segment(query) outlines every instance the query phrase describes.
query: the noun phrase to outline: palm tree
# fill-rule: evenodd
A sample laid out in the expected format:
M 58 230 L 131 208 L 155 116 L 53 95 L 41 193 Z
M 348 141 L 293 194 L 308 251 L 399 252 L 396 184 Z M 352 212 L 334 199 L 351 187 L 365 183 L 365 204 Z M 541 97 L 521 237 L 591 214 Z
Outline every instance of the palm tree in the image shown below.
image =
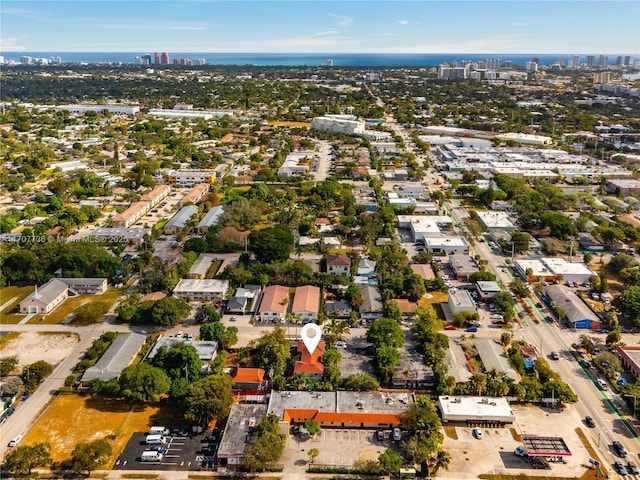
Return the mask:
M 331 346 L 335 345 L 338 340 L 342 340 L 344 337 L 350 333 L 350 330 L 347 323 L 345 321 L 332 318 L 329 323 L 325 326 L 324 330 L 328 337 L 327 343 Z
M 432 461 L 432 471 L 435 477 L 440 469 L 447 470 L 448 472 L 452 458 L 450 454 L 444 450 L 439 448 L 436 452 L 433 452 L 430 461 Z

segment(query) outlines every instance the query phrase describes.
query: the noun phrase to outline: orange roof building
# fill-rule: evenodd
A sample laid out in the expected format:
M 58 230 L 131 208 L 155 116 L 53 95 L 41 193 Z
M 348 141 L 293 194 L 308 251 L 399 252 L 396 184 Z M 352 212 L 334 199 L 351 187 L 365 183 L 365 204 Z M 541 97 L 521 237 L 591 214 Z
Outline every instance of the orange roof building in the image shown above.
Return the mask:
M 297 352 L 301 353 L 301 360 L 296 361 L 293 372 L 294 374 L 302 374 L 306 376 L 320 380 L 322 378 L 324 371 L 324 366 L 320 360 L 325 348 L 325 343 L 320 341 L 315 350 L 311 354 L 307 349 L 304 342 L 300 341 L 297 348 Z
M 265 288 L 262 300 L 259 308 L 257 317 L 262 321 L 266 321 L 281 322 L 284 318 L 286 314 L 289 297 L 289 291 L 288 287 L 277 285 L 272 285 Z
M 258 390 L 263 388 L 266 383 L 264 379 L 265 375 L 265 370 L 260 368 L 250 368 L 238 367 L 233 377 L 233 390 Z
M 304 323 L 317 322 L 319 309 L 320 309 L 320 299 L 321 293 L 319 287 L 306 285 L 296 288 L 291 311 L 292 315 L 297 316 L 299 315 Z

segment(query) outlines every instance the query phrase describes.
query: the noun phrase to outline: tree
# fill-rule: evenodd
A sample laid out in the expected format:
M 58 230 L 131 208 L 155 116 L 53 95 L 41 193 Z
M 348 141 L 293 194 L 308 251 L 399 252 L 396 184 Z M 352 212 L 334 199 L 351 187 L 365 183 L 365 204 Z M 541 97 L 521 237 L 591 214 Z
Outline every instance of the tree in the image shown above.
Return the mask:
M 364 372 L 362 373 L 354 374 L 349 376 L 345 381 L 344 385 L 345 389 L 355 391 L 370 391 L 377 390 L 380 386 L 379 382 L 375 378 L 369 374 Z
M 440 435 L 441 420 L 436 411 L 435 405 L 428 396 L 421 395 L 417 397 L 416 401 L 402 418 L 402 425 L 412 434 L 419 432 L 424 432 L 429 436 Z
M 385 345 L 397 348 L 401 347 L 405 342 L 405 335 L 399 323 L 395 320 L 383 317 L 376 320 L 369 326 L 366 336 L 368 342 L 372 343 L 377 346 Z
M 305 422 L 305 428 L 312 437 L 314 437 L 318 434 L 319 434 L 321 430 L 321 426 L 319 422 L 318 422 L 313 419 L 307 419 Z
M 310 448 L 307 453 L 309 458 L 310 463 L 313 464 L 314 459 L 319 456 L 320 452 L 319 449 L 315 448 Z
M 244 198 L 240 198 L 232 203 L 225 206 L 225 210 L 220 219 L 220 224 L 226 227 L 232 227 L 242 231 L 249 230 L 260 221 L 260 211 L 250 202 Z
M 640 286 L 631 286 L 613 298 L 612 305 L 614 306 L 624 315 L 632 319 L 637 326 L 640 325 Z
M 101 439 L 90 442 L 78 443 L 73 449 L 70 461 L 71 468 L 76 472 L 86 472 L 89 474 L 98 467 L 106 462 L 109 456 L 112 452 L 111 444 L 106 439 Z
M 349 334 L 350 330 L 347 323 L 345 321 L 334 318 L 332 318 L 326 326 L 325 324 L 324 331 L 327 336 L 327 342 L 329 346 L 334 346 L 338 340 L 342 339 Z
M 176 325 L 181 320 L 187 317 L 191 311 L 189 304 L 183 300 L 175 297 L 165 297 L 155 302 L 151 308 L 150 314 L 151 322 L 155 325 L 166 327 L 170 327 Z
M 163 370 L 146 363 L 138 363 L 126 367 L 122 372 L 118 380 L 119 391 L 121 396 L 129 403 L 133 405 L 140 405 L 158 403 L 162 395 L 169 391 L 171 384 L 171 380 Z
M 278 460 L 282 454 L 284 450 L 286 438 L 280 431 L 279 421 L 278 417 L 272 414 L 267 414 L 261 421 L 256 430 L 256 434 L 253 440 L 246 448 L 243 461 L 243 465 L 248 471 L 253 472 L 263 470 L 272 463 Z
M 383 453 L 379 455 L 378 460 L 383 471 L 391 475 L 398 474 L 403 464 L 403 460 L 399 453 L 395 450 L 387 448 Z
M 272 378 L 283 375 L 288 361 L 291 355 L 289 342 L 285 336 L 285 331 L 282 327 L 278 325 L 270 332 L 263 335 L 258 341 L 257 349 L 258 353 L 257 357 L 259 366 L 269 371 Z
M 185 396 L 183 400 L 184 410 L 184 416 L 186 420 L 196 424 L 203 425 L 213 419 L 218 420 L 222 420 L 228 416 L 233 399 L 233 395 L 231 389 L 233 382 L 230 376 L 226 375 L 209 375 L 191 384 L 187 387 Z
M 387 300 L 383 305 L 383 317 L 395 320 L 397 322 L 401 322 L 403 318 L 403 315 L 398 303 L 393 300 Z
M 213 305 L 202 304 L 198 308 L 195 317 L 196 322 L 198 323 L 219 322 L 220 318 L 217 308 Z
M 50 445 L 47 443 L 37 443 L 30 446 L 19 446 L 8 454 L 3 465 L 3 470 L 14 475 L 27 475 L 31 476 L 31 472 L 33 468 L 42 467 L 50 465 L 52 461 L 50 454 Z
M 25 389 L 23 380 L 19 377 L 9 377 L 4 380 L 2 387 L 2 391 L 4 395 L 11 396 L 20 396 L 24 393 Z
M 257 260 L 262 263 L 281 262 L 288 259 L 294 243 L 294 235 L 285 227 L 281 226 L 278 226 L 257 231 L 251 232 L 248 238 L 249 244 L 249 250 L 253 252 Z
M 511 232 L 511 242 L 513 242 L 513 247 L 515 252 L 525 252 L 529 250 L 530 245 L 531 237 L 528 233 L 515 230 Z
M 15 356 L 4 357 L 0 358 L 0 376 L 4 376 L 8 375 L 17 367 L 19 362 L 18 357 L 14 355 Z
M 452 458 L 450 454 L 444 450 L 440 448 L 438 448 L 434 455 L 430 456 L 430 462 L 433 466 L 432 469 L 434 477 L 440 469 L 447 470 L 448 472 Z
M 28 393 L 32 393 L 43 380 L 53 372 L 53 366 L 42 359 L 38 361 L 23 367 L 23 371 L 22 378 L 24 383 L 25 391 Z
M 198 380 L 202 367 L 202 362 L 195 347 L 181 342 L 177 342 L 168 347 L 165 345 L 161 346 L 152 361 L 152 365 L 161 369 L 173 380 L 184 378 L 192 382 Z
M 235 327 L 227 327 L 217 321 L 216 323 L 206 323 L 200 326 L 200 336 L 201 340 L 210 341 L 216 341 L 220 343 L 222 349 L 226 349 L 234 345 L 238 342 L 238 329 Z

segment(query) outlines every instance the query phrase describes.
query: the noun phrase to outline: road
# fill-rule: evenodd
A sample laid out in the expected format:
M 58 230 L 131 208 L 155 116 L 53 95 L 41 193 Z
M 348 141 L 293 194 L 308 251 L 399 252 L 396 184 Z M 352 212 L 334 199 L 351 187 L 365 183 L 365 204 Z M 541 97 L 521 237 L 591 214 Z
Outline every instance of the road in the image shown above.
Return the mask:
M 630 459 L 635 457 L 640 447 L 640 438 L 633 427 L 634 423 L 628 414 L 624 400 L 609 389 L 604 391 L 596 386 L 597 371 L 582 368 L 574 356 L 571 345 L 576 342 L 582 333 L 563 328 L 555 323 L 549 323 L 544 320 L 549 313 L 536 307 L 537 300 L 530 298 L 523 300 L 532 304 L 534 319 L 528 316 L 513 332 L 516 340 L 522 339 L 535 346 L 543 357 L 549 360 L 551 366 L 578 396 L 579 400 L 575 407 L 582 417 L 591 416 L 596 424 L 596 428 L 588 428 L 585 424 L 579 425 L 585 433 L 609 470 L 613 462 L 618 460 L 611 447 L 613 440 L 621 441 L 630 454 Z M 471 241 L 471 255 L 478 255 L 487 261 L 488 268 L 496 275 L 496 279 L 507 288 L 513 280 L 511 271 L 503 269 L 506 258 L 502 255 L 494 253 L 486 242 Z M 470 215 L 457 199 L 448 199 L 445 203 L 445 208 L 454 221 L 454 229 L 464 236 L 467 232 L 463 222 Z M 405 129 L 392 119 L 388 119 L 388 124 L 395 133 L 400 135 L 408 149 L 424 162 L 425 157 L 416 148 Z M 438 190 L 447 182 L 434 170 L 426 170 L 424 182 L 431 191 Z M 625 335 L 622 341 L 628 344 L 638 344 L 638 335 Z M 550 360 L 551 351 L 560 353 L 560 360 Z

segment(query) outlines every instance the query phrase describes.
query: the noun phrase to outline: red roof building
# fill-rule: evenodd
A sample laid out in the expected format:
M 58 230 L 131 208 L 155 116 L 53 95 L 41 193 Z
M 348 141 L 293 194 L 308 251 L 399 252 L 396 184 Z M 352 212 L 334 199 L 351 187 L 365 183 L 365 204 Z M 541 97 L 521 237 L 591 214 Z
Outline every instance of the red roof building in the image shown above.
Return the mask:
M 302 374 L 318 380 L 322 379 L 324 371 L 324 365 L 321 363 L 320 359 L 325 349 L 325 343 L 320 341 L 315 350 L 311 354 L 307 349 L 304 342 L 300 341 L 297 348 L 297 352 L 301 353 L 301 360 L 296 361 L 293 372 L 295 374 Z

